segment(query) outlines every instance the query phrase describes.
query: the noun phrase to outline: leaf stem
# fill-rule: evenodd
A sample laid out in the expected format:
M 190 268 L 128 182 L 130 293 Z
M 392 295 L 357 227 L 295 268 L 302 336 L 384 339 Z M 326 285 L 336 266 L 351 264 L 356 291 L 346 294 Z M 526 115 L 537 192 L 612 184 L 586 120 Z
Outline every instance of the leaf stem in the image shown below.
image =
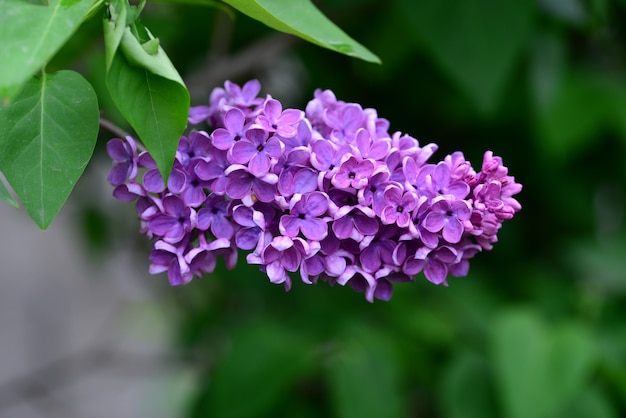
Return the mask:
M 101 116 L 99 120 L 100 126 L 120 138 L 125 138 L 132 135 L 127 132 L 123 129 L 107 119 L 106 119 Z M 136 146 L 139 151 L 146 151 L 145 147 L 135 139 Z

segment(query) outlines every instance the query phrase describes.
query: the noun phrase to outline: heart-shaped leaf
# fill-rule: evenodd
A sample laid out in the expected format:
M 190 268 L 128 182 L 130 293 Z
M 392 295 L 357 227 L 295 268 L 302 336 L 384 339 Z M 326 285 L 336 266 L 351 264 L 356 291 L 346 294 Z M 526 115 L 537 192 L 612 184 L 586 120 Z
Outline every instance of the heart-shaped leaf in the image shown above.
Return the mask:
M 223 0 L 228 4 L 254 19 L 259 21 L 276 30 L 294 35 L 325 48 L 370 62 L 381 63 L 379 58 L 346 34 L 326 17 L 308 0 Z
M 0 60 L 0 98 L 11 100 L 19 91 L 22 85 L 46 63 L 75 31 L 93 2 L 92 0 L 50 0 L 47 5 L 35 4 L 20 0 L 3 0 L 0 4 Z
M 11 105 L 0 110 L 0 163 L 0 168 L 32 219 L 43 229 L 47 228 L 58 213 L 90 159 L 97 139 L 99 116 L 96 94 L 90 84 L 78 73 L 71 71 L 61 71 L 54 74 L 44 74 L 29 80 Z

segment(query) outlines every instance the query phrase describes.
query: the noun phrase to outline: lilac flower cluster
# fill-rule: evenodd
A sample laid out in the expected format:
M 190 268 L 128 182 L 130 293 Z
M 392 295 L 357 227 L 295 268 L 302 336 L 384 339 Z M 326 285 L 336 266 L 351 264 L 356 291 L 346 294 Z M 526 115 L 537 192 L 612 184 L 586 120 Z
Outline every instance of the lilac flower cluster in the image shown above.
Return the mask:
M 415 138 L 399 132 L 389 133 L 389 121 L 378 116 L 375 110 L 337 100 L 333 92 L 317 90 L 305 110 L 286 109 L 272 96 L 259 97 L 260 85 L 255 79 L 242 87 L 230 82 L 212 92 L 208 105 L 190 109 L 189 125 L 208 125 L 212 131 L 194 130 L 181 138 L 173 168 L 166 185 L 147 151 L 139 153 L 133 138 L 113 139 L 106 146 L 114 164 L 108 179 L 114 187 L 114 196 L 123 201 L 136 201 L 142 232 L 153 240 L 150 273 L 168 272 L 171 285 L 182 285 L 215 269 L 217 257 L 222 255 L 228 268 L 235 266 L 239 249 L 247 251 L 246 262 L 259 265 L 272 282 L 291 288 L 291 273 L 299 272 L 302 281 L 310 285 L 320 280 L 351 287 L 364 292 L 367 300 L 391 298 L 393 282 L 412 281 L 419 271 L 432 283 L 447 285 L 447 275 L 462 276 L 468 273 L 470 258 L 483 249 L 491 250 L 503 221 L 510 219 L 522 208 L 513 196 L 523 188 L 508 172 L 501 159 L 486 151 L 478 173 L 459 151 L 434 164 L 427 162 L 438 147 L 433 143 L 421 147 Z

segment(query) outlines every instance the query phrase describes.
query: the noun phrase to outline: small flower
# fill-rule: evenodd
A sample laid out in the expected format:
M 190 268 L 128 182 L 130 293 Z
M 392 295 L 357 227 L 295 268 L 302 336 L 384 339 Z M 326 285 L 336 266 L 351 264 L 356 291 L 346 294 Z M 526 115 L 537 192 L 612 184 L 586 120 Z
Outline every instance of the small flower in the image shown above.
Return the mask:
M 283 111 L 282 106 L 279 101 L 269 98 L 265 103 L 262 113 L 257 117 L 256 122 L 261 128 L 271 133 L 275 133 L 281 137 L 290 138 L 295 136 L 297 132 L 297 124 L 302 118 L 302 112 L 295 109 L 287 109 Z
M 220 150 L 228 150 L 235 144 L 245 136 L 247 129 L 245 125 L 245 115 L 239 108 L 231 108 L 226 113 L 224 117 L 224 128 L 219 128 L 213 131 L 212 135 L 213 145 Z
M 197 227 L 201 232 L 210 229 L 212 234 L 217 238 L 231 239 L 234 233 L 234 227 L 230 218 L 229 208 L 231 203 L 222 197 L 211 193 L 203 203 L 203 207 L 197 212 Z
M 137 175 L 137 151 L 135 141 L 129 136 L 124 140 L 117 138 L 115 138 L 108 141 L 106 146 L 107 152 L 113 161 L 113 166 L 108 177 L 108 181 L 114 186 L 119 186 L 129 181 L 133 181 Z
M 463 221 L 469 220 L 472 212 L 468 203 L 463 200 L 450 200 L 443 198 L 432 204 L 430 213 L 427 214 L 423 221 L 424 228 L 433 233 L 441 231 L 444 239 L 450 243 L 455 243 L 459 242 L 464 231 Z
M 163 213 L 157 214 L 148 221 L 148 226 L 153 233 L 157 236 L 162 237 L 165 242 L 172 244 L 180 242 L 190 230 L 196 226 L 196 212 L 185 204 L 181 199 L 175 196 L 167 196 L 162 200 L 163 208 Z
M 312 192 L 293 199 L 292 200 L 289 214 L 283 215 L 280 219 L 279 228 L 282 235 L 292 237 L 296 237 L 300 231 L 308 239 L 317 241 L 321 241 L 327 236 L 328 230 L 327 221 L 319 217 L 325 214 L 328 208 L 328 197 L 325 193 L 317 192 Z
M 282 143 L 274 136 L 268 138 L 268 133 L 261 129 L 251 129 L 246 132 L 246 140 L 240 141 L 233 145 L 231 152 L 233 162 L 239 164 L 248 164 L 249 172 L 258 177 L 264 176 L 269 173 L 271 167 L 272 161 L 278 159 L 282 153 Z
M 352 156 L 342 163 L 338 171 L 336 172 L 331 181 L 334 186 L 342 189 L 346 189 L 349 187 L 356 189 L 361 189 L 367 186 L 370 175 L 374 172 L 375 166 L 371 160 L 365 160 L 359 161 L 356 157 Z
M 225 189 L 228 196 L 233 199 L 240 199 L 251 204 L 257 200 L 268 203 L 274 201 L 276 187 L 274 185 L 278 182 L 278 178 L 275 174 L 269 173 L 261 177 L 258 177 L 251 173 L 248 168 L 242 165 L 233 164 L 225 172 L 227 179 Z
M 383 224 L 396 224 L 402 228 L 408 227 L 411 220 L 411 212 L 417 207 L 417 197 L 410 191 L 403 192 L 401 188 L 394 185 L 390 185 L 384 190 L 382 197 L 382 202 L 374 205 L 374 209 L 380 217 Z
M 156 274 L 167 271 L 170 284 L 174 286 L 182 285 L 190 282 L 193 277 L 191 270 L 184 256 L 185 246 L 180 245 L 176 246 L 161 240 L 155 242 L 154 247 L 150 254 L 149 258 L 151 262 L 149 269 L 150 274 Z

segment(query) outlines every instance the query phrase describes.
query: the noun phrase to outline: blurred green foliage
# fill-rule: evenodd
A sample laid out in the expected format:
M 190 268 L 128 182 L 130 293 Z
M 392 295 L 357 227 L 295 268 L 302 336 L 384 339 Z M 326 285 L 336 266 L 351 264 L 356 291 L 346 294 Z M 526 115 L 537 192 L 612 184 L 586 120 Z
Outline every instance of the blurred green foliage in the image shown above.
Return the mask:
M 530 0 L 526 1 L 396 0 L 324 0 L 316 3 L 335 23 L 381 58 L 382 66 L 361 62 L 298 41 L 276 56 L 225 71 L 224 76 L 240 83 L 258 76 L 268 93 L 301 109 L 317 87 L 333 89 L 338 98 L 372 107 L 391 122 L 391 128 L 440 145 L 439 158 L 458 149 L 478 165 L 486 148 L 501 156 L 524 188 L 519 198 L 524 210 L 504 226 L 494 250 L 473 258 L 469 277 L 450 279 L 450 288 L 435 287 L 419 275 L 414 283 L 398 284 L 391 302 L 366 303 L 361 295 L 340 287 L 295 285 L 287 294 L 241 257 L 237 270 L 219 272 L 184 287 L 170 289 L 154 304 L 175 312 L 170 315 L 177 337 L 173 343 L 198 376 L 196 390 L 189 395 L 186 417 L 390 417 L 509 418 L 616 417 L 626 415 L 626 262 L 625 195 L 626 163 L 626 2 L 614 0 Z M 239 14 L 232 22 L 223 11 L 198 6 L 149 3 L 143 17 L 186 80 L 206 72 L 272 34 L 271 30 Z M 94 69 L 104 53 L 98 48 L 85 48 L 79 66 Z M 104 83 L 96 71 L 85 74 L 96 87 Z M 267 89 L 287 85 L 288 98 Z M 114 115 L 107 100 L 100 99 L 105 115 Z M 208 79 L 207 91 L 225 80 Z M 88 228 L 93 235 L 109 229 Z

